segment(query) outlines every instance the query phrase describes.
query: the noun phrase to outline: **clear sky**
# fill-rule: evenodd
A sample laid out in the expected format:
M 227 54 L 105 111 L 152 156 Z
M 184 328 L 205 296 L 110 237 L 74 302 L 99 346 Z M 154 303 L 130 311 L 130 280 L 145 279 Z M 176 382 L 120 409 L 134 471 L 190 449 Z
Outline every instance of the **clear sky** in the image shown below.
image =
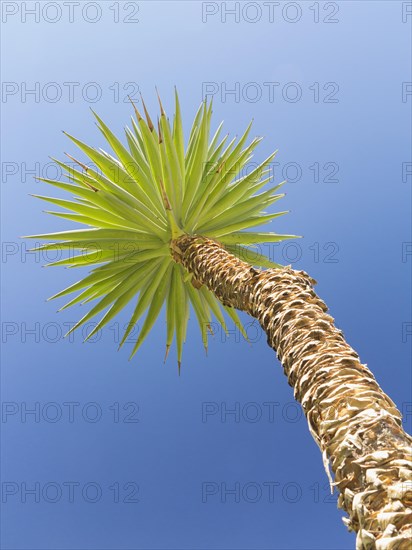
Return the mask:
M 132 363 L 127 360 L 132 341 L 118 354 L 119 330 L 126 324 L 130 307 L 92 342 L 83 344 L 81 330 L 69 341 L 61 339 L 68 326 L 82 315 L 83 306 L 55 314 L 63 302 L 45 302 L 46 298 L 79 278 L 79 271 L 40 266 L 54 259 L 25 252 L 32 245 L 18 236 L 68 228 L 74 225 L 42 213 L 45 205 L 28 194 L 52 194 L 52 190 L 33 180 L 32 175 L 59 176 L 49 158 L 77 152 L 60 131 L 64 130 L 95 146 L 104 145 L 88 108 L 92 107 L 118 133 L 130 122 L 131 109 L 125 96 L 142 91 L 152 112 L 157 108 L 154 88 L 156 84 L 169 114 L 173 107 L 173 85 L 179 88 L 186 132 L 204 93 L 214 96 L 214 128 L 223 119 L 230 135 L 240 134 L 253 117 L 253 134 L 264 136 L 255 157 L 261 161 L 274 149 L 280 149 L 274 167 L 274 181 L 290 180 L 279 207 L 292 213 L 273 222 L 271 230 L 305 236 L 302 240 L 264 249 L 275 261 L 308 271 L 318 282 L 317 289 L 349 341 L 405 415 L 405 425 L 410 431 L 412 416 L 410 349 L 412 337 L 409 282 L 412 256 L 410 228 L 411 145 L 410 2 L 157 2 L 103 2 L 2 2 L 2 291 L 2 363 L 1 548 L 54 550 L 255 549 L 346 550 L 354 547 L 354 538 L 342 524 L 335 496 L 330 496 L 319 450 L 314 443 L 280 366 L 260 329 L 248 324 L 251 346 L 234 333 L 226 340 L 218 329 L 205 358 L 195 321 L 190 323 L 181 376 L 177 375 L 175 349 L 163 365 L 165 329 L 162 316 Z

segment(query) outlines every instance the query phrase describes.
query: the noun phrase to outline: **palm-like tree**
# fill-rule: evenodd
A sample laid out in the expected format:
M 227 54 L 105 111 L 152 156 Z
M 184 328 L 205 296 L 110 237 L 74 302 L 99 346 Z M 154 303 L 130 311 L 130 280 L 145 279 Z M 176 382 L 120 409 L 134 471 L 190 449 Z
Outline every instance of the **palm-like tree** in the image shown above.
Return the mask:
M 31 237 L 51 241 L 36 250 L 64 249 L 80 251 L 51 265 L 81 266 L 99 264 L 89 275 L 52 297 L 57 298 L 80 290 L 62 309 L 80 302 L 99 300 L 71 330 L 75 329 L 102 311 L 107 310 L 88 337 L 92 336 L 135 297 L 136 305 L 120 345 L 124 343 L 136 323 L 145 315 L 132 355 L 136 353 L 166 302 L 166 356 L 175 337 L 179 368 L 191 305 L 197 317 L 205 348 L 212 315 L 226 329 L 224 309 L 244 334 L 236 309 L 246 312 L 258 320 L 267 335 L 268 343 L 277 353 L 296 398 L 302 405 L 312 434 L 320 448 L 330 483 L 340 491 L 338 505 L 349 514 L 344 520 L 349 529 L 357 531 L 357 549 L 407 549 L 412 537 L 412 496 L 411 439 L 402 429 L 400 412 L 335 326 L 325 304 L 313 290 L 314 280 L 306 273 L 273 263 L 252 249 L 259 243 L 280 241 L 295 236 L 243 230 L 259 226 L 285 213 L 264 213 L 264 209 L 284 196 L 276 193 L 282 184 L 268 190 L 261 190 L 270 181 L 269 166 L 275 152 L 251 172 L 240 176 L 260 139 L 256 137 L 246 146 L 250 125 L 239 140 L 220 138 L 221 124 L 210 141 L 211 104 L 202 103 L 196 115 L 185 148 L 179 100 L 176 93 L 175 115 L 171 125 L 159 99 L 160 115 L 155 128 L 143 102 L 145 120 L 136 108 L 131 129 L 126 128 L 127 149 L 96 114 L 98 126 L 116 156 L 93 148 L 68 135 L 95 167 L 87 166 L 71 157 L 79 169 L 55 160 L 66 172 L 69 182 L 42 180 L 73 195 L 72 201 L 48 197 L 39 197 L 67 210 L 53 214 L 90 227 Z M 329 473 L 330 466 L 334 474 L 334 482 Z M 253 257 L 253 265 L 244 259 Z

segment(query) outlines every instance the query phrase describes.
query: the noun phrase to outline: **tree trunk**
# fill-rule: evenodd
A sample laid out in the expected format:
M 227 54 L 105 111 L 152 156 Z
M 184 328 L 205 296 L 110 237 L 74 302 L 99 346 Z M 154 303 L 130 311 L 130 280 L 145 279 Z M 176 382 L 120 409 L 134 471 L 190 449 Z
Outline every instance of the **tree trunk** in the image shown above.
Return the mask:
M 296 398 L 302 404 L 311 433 L 322 452 L 326 470 L 331 482 L 329 464 L 334 474 L 334 484 L 340 491 L 338 503 L 349 515 L 344 521 L 348 528 L 357 532 L 356 549 L 391 549 L 404 550 L 412 548 L 412 475 L 411 438 L 402 428 L 401 415 L 393 402 L 381 389 L 370 370 L 360 362 L 358 355 L 346 342 L 341 331 L 336 328 L 325 304 L 313 290 L 314 281 L 305 272 L 292 270 L 289 266 L 281 269 L 258 270 L 229 253 L 217 242 L 198 236 L 184 236 L 174 241 L 175 257 L 194 277 L 194 284 L 205 284 L 223 304 L 246 312 L 258 320 L 267 335 L 268 343 L 276 352 Z

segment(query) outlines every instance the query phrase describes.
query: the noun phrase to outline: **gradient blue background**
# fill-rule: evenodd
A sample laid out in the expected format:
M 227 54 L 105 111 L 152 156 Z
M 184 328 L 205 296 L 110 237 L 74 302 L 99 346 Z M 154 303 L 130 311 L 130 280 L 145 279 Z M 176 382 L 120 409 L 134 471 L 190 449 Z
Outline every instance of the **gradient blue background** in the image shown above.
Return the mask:
M 117 354 L 115 323 L 102 331 L 98 342 L 83 344 L 80 332 L 70 341 L 60 339 L 65 323 L 78 320 L 82 307 L 56 314 L 58 304 L 44 299 L 78 279 L 79 271 L 40 268 L 48 259 L 24 252 L 32 244 L 17 239 L 21 235 L 68 228 L 74 225 L 41 213 L 46 205 L 30 197 L 29 193 L 51 194 L 52 190 L 34 181 L 26 169 L 47 173 L 48 154 L 62 159 L 64 151 L 76 152 L 60 131 L 65 130 L 96 146 L 104 145 L 88 109 L 91 105 L 118 133 L 132 114 L 122 86 L 135 81 L 153 112 L 157 108 L 153 86 L 159 87 L 168 113 L 173 109 L 173 84 L 179 88 L 186 132 L 202 96 L 204 82 L 216 82 L 219 90 L 214 97 L 214 127 L 223 119 L 231 135 L 239 134 L 253 116 L 255 134 L 266 136 L 256 153 L 259 161 L 279 147 L 275 180 L 282 181 L 282 166 L 293 161 L 302 169 L 301 179 L 289 184 L 280 209 L 293 211 L 272 226 L 275 231 L 304 235 L 295 248 L 274 247 L 270 250 L 277 261 L 308 271 L 319 282 L 317 289 L 348 339 L 405 415 L 405 427 L 411 428 L 410 320 L 410 255 L 405 254 L 411 241 L 409 224 L 411 176 L 402 179 L 402 163 L 410 162 L 410 95 L 402 98 L 402 82 L 410 81 L 410 20 L 402 22 L 402 2 L 338 2 L 337 24 L 322 21 L 332 10 L 320 1 L 320 23 L 314 23 L 313 2 L 298 2 L 302 17 L 295 24 L 282 18 L 283 1 L 275 10 L 275 22 L 269 22 L 268 8 L 262 7 L 262 19 L 252 24 L 253 7 L 236 23 L 233 15 L 222 21 L 222 9 L 202 23 L 202 2 L 139 2 L 119 5 L 120 22 L 114 22 L 113 2 L 100 2 L 102 18 L 93 24 L 82 19 L 78 7 L 71 24 L 66 10 L 60 21 L 22 19 L 22 3 L 11 2 L 19 11 L 3 21 L 3 82 L 16 83 L 15 95 L 3 94 L 2 147 L 2 291 L 2 398 L 4 407 L 17 407 L 16 414 L 2 416 L 2 481 L 1 548 L 6 549 L 346 549 L 354 548 L 354 536 L 346 532 L 335 499 L 329 499 L 320 452 L 310 437 L 305 419 L 299 416 L 281 367 L 260 332 L 251 332 L 252 346 L 233 335 L 226 341 L 218 330 L 205 359 L 195 322 L 190 323 L 181 377 L 177 376 L 175 349 L 163 366 L 165 329 L 163 316 L 132 363 L 127 361 L 131 344 Z M 57 503 L 22 498 L 22 485 L 39 485 L 96 482 L 103 492 L 99 503 L 86 502 L 78 488 L 72 503 L 65 492 Z M 264 490 L 258 503 L 229 496 L 221 503 L 221 492 L 202 501 L 202 483 L 244 487 L 248 482 Z M 254 102 L 221 93 L 224 82 L 231 89 L 239 81 L 240 90 L 253 81 L 263 90 L 261 100 Z M 41 90 L 51 82 L 59 83 L 63 96 L 55 102 L 23 94 L 38 81 Z M 337 183 L 314 181 L 312 164 L 337 163 Z M 97 103 L 89 103 L 78 91 L 89 82 L 96 82 L 103 94 Z M 282 98 L 281 88 L 295 81 L 302 89 L 302 99 L 293 103 Z M 103 411 L 98 422 L 86 421 L 81 408 L 92 401 Z M 123 503 L 128 481 L 139 485 L 138 503 Z M 337 103 L 323 103 L 327 81 L 338 83 Z M 124 423 L 128 401 L 138 404 L 137 422 Z M 37 401 L 45 416 L 21 418 L 22 407 L 33 408 Z M 241 411 L 239 421 L 220 415 L 223 407 L 233 408 L 237 402 Z M 204 402 L 215 403 L 220 413 L 201 419 Z M 263 82 L 281 82 L 271 102 Z M 65 402 L 78 402 L 73 423 L 69 421 Z M 79 82 L 72 103 L 63 82 Z M 54 402 L 64 411 L 61 420 L 50 422 Z M 120 483 L 120 502 L 113 502 L 112 483 Z M 277 482 L 273 503 L 268 497 L 267 482 Z M 313 82 L 320 82 L 320 102 L 314 102 Z M 123 22 L 136 6 L 138 23 Z M 120 422 L 114 422 L 112 405 L 119 402 Z M 19 488 L 17 494 L 7 496 L 5 482 Z M 274 403 L 275 418 L 269 419 L 267 402 Z M 118 82 L 121 100 L 116 101 L 112 87 Z M 130 308 L 116 320 L 124 326 Z M 261 410 L 263 417 L 252 423 L 254 412 Z M 331 261 L 329 242 L 337 251 Z M 54 19 L 53 7 L 45 18 Z

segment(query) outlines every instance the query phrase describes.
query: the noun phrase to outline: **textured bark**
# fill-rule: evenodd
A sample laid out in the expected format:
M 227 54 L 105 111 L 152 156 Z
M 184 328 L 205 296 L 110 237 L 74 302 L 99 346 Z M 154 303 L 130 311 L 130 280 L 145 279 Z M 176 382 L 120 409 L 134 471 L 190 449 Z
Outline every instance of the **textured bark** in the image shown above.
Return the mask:
M 268 343 L 276 352 L 296 398 L 301 404 L 307 418 L 310 431 L 321 450 L 326 470 L 331 482 L 340 492 L 338 503 L 349 515 L 343 522 L 357 533 L 356 549 L 403 550 L 412 548 L 412 473 L 411 438 L 402 428 L 401 415 L 393 402 L 381 389 L 370 370 L 360 362 L 358 355 L 346 342 L 341 331 L 336 328 L 325 304 L 313 290 L 314 281 L 305 272 L 292 270 L 289 266 L 281 269 L 258 270 L 230 254 L 217 242 L 201 237 L 183 236 L 174 243 L 175 257 L 194 277 L 196 283 L 206 285 L 223 304 L 246 312 L 258 320 L 267 335 Z M 334 474 L 334 482 L 330 479 L 329 464 Z

